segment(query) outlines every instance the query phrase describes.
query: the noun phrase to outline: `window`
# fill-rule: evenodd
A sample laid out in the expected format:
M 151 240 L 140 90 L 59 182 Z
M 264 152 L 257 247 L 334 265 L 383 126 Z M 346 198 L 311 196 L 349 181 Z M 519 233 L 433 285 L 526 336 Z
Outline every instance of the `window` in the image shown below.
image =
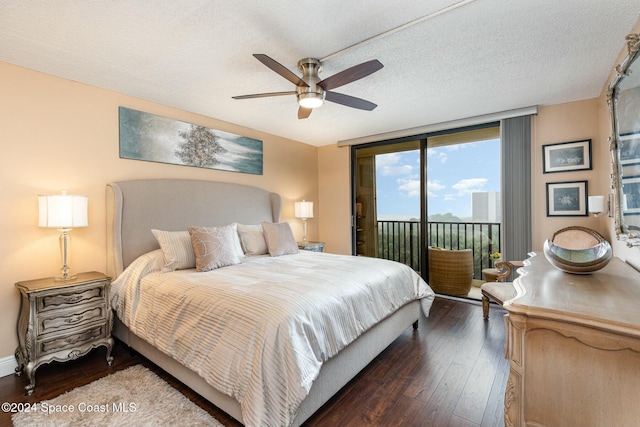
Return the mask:
M 356 254 L 390 259 L 405 263 L 419 272 L 425 272 L 426 251 L 422 249 L 430 245 L 456 249 L 469 248 L 474 250 L 476 277 L 481 279 L 481 269 L 490 266 L 489 254 L 500 249 L 500 226 L 502 215 L 500 191 L 500 128 L 496 122 L 489 125 L 425 135 L 418 139 L 385 142 L 353 147 L 354 207 L 354 248 Z

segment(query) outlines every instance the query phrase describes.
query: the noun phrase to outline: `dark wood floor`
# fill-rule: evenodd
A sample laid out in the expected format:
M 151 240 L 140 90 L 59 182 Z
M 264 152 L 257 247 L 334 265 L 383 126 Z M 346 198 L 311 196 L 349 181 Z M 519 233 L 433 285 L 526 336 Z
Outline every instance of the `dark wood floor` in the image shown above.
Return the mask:
M 421 319 L 419 329 L 415 331 L 410 328 L 304 424 L 309 427 L 316 426 L 503 426 L 503 398 L 508 372 L 508 362 L 503 358 L 504 338 L 503 309 L 492 306 L 489 321 L 482 320 L 481 305 L 436 297 L 429 319 Z M 142 364 L 150 368 L 226 426 L 241 425 L 139 355 L 130 353 L 123 344 L 119 343 L 114 348 L 115 363 L 110 368 L 106 365 L 104 348 L 98 348 L 84 358 L 64 364 L 54 363 L 42 366 L 37 370 L 35 391 L 32 397 L 24 397 L 23 389 L 27 381 L 24 377 L 7 376 L 0 378 L 0 402 L 36 402 L 52 398 L 64 392 L 114 372 L 136 364 Z M 0 412 L 0 426 L 11 426 L 10 414 Z

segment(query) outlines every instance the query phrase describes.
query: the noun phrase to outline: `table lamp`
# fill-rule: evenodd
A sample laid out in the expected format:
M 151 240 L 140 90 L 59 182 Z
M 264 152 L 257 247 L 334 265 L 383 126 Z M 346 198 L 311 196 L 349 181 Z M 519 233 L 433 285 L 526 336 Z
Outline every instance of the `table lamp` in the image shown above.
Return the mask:
M 306 220 L 313 217 L 313 202 L 303 200 L 303 201 L 295 203 L 295 217 L 301 219 L 303 224 L 303 243 L 306 244 L 308 243 L 307 238 L 307 225 Z
M 74 279 L 77 275 L 71 275 L 68 265 L 68 257 L 70 250 L 70 246 L 71 238 L 69 234 L 72 228 L 84 227 L 88 226 L 88 217 L 87 213 L 88 197 L 80 195 L 68 195 L 64 190 L 62 194 L 54 195 L 44 195 L 38 196 L 39 204 L 39 227 L 48 228 L 57 228 L 61 233 L 59 239 L 62 262 L 61 275 L 54 278 L 57 280 L 64 281 Z

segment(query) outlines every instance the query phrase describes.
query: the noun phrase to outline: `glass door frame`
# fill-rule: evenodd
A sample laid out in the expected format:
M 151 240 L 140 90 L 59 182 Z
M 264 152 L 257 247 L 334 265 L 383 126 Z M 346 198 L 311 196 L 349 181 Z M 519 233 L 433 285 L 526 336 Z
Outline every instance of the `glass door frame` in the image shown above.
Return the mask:
M 351 187 L 352 243 L 352 254 L 356 256 L 358 251 L 357 242 L 357 214 L 356 209 L 357 181 L 358 174 L 357 167 L 357 150 L 360 149 L 390 145 L 412 141 L 419 141 L 420 159 L 420 192 L 421 196 L 420 205 L 420 219 L 419 224 L 421 256 L 419 261 L 420 267 L 419 272 L 424 279 L 428 281 L 428 251 L 426 250 L 428 239 L 428 217 L 427 170 L 428 165 L 427 161 L 428 139 L 439 136 L 472 131 L 501 126 L 500 122 L 493 121 L 487 123 L 459 128 L 437 131 L 419 135 L 350 146 Z M 501 181 L 505 178 L 501 176 Z

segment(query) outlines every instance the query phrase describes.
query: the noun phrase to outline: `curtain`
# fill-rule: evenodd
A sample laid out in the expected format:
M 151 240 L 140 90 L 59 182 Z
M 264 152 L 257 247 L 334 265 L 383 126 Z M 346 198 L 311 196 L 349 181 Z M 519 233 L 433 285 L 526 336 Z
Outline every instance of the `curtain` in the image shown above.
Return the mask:
M 503 260 L 524 260 L 532 249 L 531 212 L 531 116 L 527 115 L 501 120 L 502 181 L 503 239 Z

